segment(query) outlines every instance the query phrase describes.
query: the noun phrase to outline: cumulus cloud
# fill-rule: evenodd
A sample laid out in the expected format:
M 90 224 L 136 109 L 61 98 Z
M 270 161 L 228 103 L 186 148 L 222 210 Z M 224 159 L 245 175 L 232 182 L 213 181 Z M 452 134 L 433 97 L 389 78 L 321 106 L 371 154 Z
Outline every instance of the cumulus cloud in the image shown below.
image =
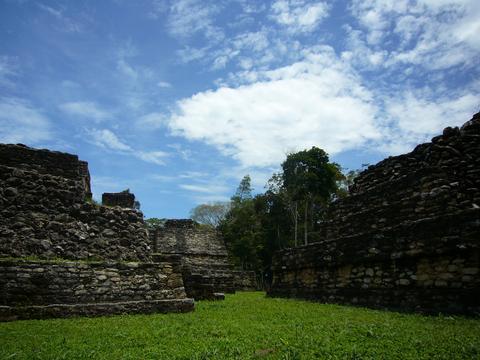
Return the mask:
M 272 12 L 272 18 L 278 23 L 287 27 L 288 30 L 295 33 L 300 32 L 309 32 L 314 30 L 322 20 L 328 16 L 329 10 L 329 5 L 325 2 L 317 2 L 311 3 L 307 1 L 299 0 L 278 0 L 273 3 L 271 8 Z
M 87 101 L 79 101 L 77 102 L 69 102 L 59 105 L 59 108 L 64 112 L 70 115 L 78 117 L 91 119 L 96 122 L 100 122 L 105 120 L 111 118 L 111 113 L 102 109 L 98 105 L 93 102 Z
M 22 99 L 11 97 L 4 97 L 0 99 L 0 142 L 7 143 L 21 143 L 34 144 L 43 141 L 48 140 L 52 138 L 51 125 L 49 119 L 38 109 L 37 109 L 28 102 Z
M 279 164 L 284 158 L 286 153 L 317 145 L 325 149 L 332 154 L 361 145 L 367 140 L 376 138 L 380 135 L 374 124 L 375 108 L 371 102 L 371 95 L 361 84 L 358 78 L 339 61 L 331 48 L 325 47 L 314 53 L 307 54 L 305 60 L 282 68 L 257 74 L 258 81 L 234 88 L 225 86 L 214 91 L 203 92 L 178 102 L 178 109 L 169 120 L 169 126 L 176 133 L 190 139 L 202 140 L 218 148 L 223 154 L 235 158 L 244 166 L 267 166 Z
M 93 129 L 88 131 L 88 134 L 92 143 L 105 149 L 127 155 L 132 155 L 143 161 L 159 165 L 165 165 L 165 158 L 169 156 L 168 153 L 161 151 L 147 151 L 137 150 L 133 148 L 128 144 L 124 142 L 114 133 L 108 129 Z
M 361 27 L 365 45 L 372 48 L 371 51 L 382 51 L 389 50 L 385 65 L 408 64 L 420 65 L 431 70 L 444 69 L 459 65 L 470 66 L 478 65 L 478 52 L 480 48 L 480 3 L 476 0 L 444 0 L 440 1 L 426 0 L 409 1 L 405 0 L 353 0 L 350 9 Z M 385 44 L 396 44 L 393 47 Z
M 448 126 L 457 126 L 469 120 L 478 105 L 478 97 L 467 91 L 461 94 L 456 94 L 450 97 L 444 96 L 437 97 L 435 93 L 425 93 L 409 90 L 395 97 L 391 97 L 385 100 L 386 116 L 388 122 L 388 126 L 384 128 L 384 135 L 382 143 L 378 143 L 378 147 L 389 154 L 400 154 L 410 151 L 418 144 L 424 142 L 429 141 L 432 136 L 440 134 L 443 129 Z

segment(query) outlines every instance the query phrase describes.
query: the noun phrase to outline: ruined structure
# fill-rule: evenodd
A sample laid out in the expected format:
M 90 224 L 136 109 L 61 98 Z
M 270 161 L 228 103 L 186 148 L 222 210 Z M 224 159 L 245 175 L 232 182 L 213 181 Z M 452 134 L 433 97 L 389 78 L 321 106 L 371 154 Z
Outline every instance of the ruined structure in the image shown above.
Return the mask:
M 124 208 L 128 208 L 132 209 L 135 208 L 135 195 L 133 194 L 127 189 L 127 190 L 117 193 L 102 193 L 102 205 L 107 206 L 119 206 Z
M 225 245 L 216 230 L 199 224 L 189 219 L 182 220 L 167 220 L 163 225 L 152 232 L 152 239 L 155 253 L 162 254 L 158 256 L 167 256 L 175 255 L 180 257 L 183 265 L 183 277 L 187 296 L 197 299 L 215 299 L 215 293 L 232 293 L 236 290 L 255 289 L 255 276 L 253 272 L 233 271 L 233 267 L 230 263 Z
M 433 137 L 432 142 L 417 146 L 411 153 L 386 159 L 364 171 L 356 180 L 349 196 L 333 203 L 321 230 L 321 242 L 277 252 L 274 262 L 274 276 L 270 296 L 298 297 L 324 301 L 430 312 L 479 313 L 480 309 L 480 253 L 480 113 L 459 128 L 446 128 L 441 136 Z
M 136 210 L 95 205 L 91 201 L 90 180 L 87 163 L 78 160 L 78 156 L 57 152 L 33 149 L 22 145 L 0 145 L 0 320 L 35 318 L 58 316 L 113 314 L 128 312 L 147 312 L 188 311 L 193 310 L 193 300 L 186 297 L 181 272 L 180 259 L 158 259 L 153 255 L 142 214 Z

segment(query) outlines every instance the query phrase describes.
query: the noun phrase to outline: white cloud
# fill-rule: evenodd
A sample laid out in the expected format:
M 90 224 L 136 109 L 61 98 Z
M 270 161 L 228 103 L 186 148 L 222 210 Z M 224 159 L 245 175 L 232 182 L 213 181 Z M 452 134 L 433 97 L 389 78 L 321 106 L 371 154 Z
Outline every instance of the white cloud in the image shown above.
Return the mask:
M 184 63 L 188 63 L 194 61 L 200 60 L 204 58 L 207 53 L 208 49 L 208 47 L 198 48 L 193 48 L 189 46 L 187 46 L 182 49 L 181 49 L 176 52 L 179 57 L 179 60 Z
M 300 32 L 309 32 L 314 30 L 324 18 L 328 17 L 329 9 L 329 5 L 325 2 L 317 2 L 311 3 L 301 0 L 277 0 L 272 5 L 272 18 L 278 23 L 287 27 L 288 30 L 295 33 Z
M 74 32 L 78 33 L 83 31 L 83 27 L 82 24 L 73 20 L 64 14 L 65 9 L 56 9 L 50 6 L 44 4 L 38 3 L 37 6 L 47 13 L 53 16 L 57 21 L 59 25 L 56 29 L 67 32 Z
M 52 137 L 50 121 L 42 112 L 34 107 L 29 103 L 22 99 L 10 97 L 0 98 L 0 142 L 7 143 L 21 143 L 34 144 L 41 141 L 50 140 Z
M 370 93 L 361 86 L 358 79 L 335 56 L 332 48 L 324 47 L 317 52 L 305 54 L 306 60 L 286 67 L 257 74 L 258 82 L 234 88 L 224 87 L 217 90 L 200 93 L 178 102 L 178 109 L 169 120 L 169 126 L 176 133 L 190 139 L 202 140 L 218 149 L 225 155 L 235 158 L 244 166 L 262 166 L 278 165 L 289 151 L 298 150 L 316 145 L 325 149 L 332 154 L 358 146 L 368 140 L 377 138 L 379 134 L 373 122 L 375 117 L 375 107 L 371 104 Z
M 205 184 L 201 185 L 195 184 L 180 184 L 179 187 L 185 190 L 196 192 L 204 193 L 215 194 L 221 193 L 229 190 L 229 188 L 223 185 L 211 184 Z
M 209 175 L 207 174 L 209 173 L 194 171 L 189 171 L 178 175 L 178 178 L 187 179 L 194 179 L 203 178 Z
M 243 33 L 237 36 L 233 41 L 233 46 L 237 49 L 247 49 L 252 50 L 257 52 L 264 50 L 269 46 L 268 34 L 266 29 L 255 32 L 249 32 Z
M 165 165 L 165 160 L 169 155 L 168 153 L 161 151 L 151 151 L 147 152 L 143 151 L 137 151 L 133 153 L 135 156 L 144 161 L 147 162 L 159 165 Z
M 92 143 L 97 146 L 116 152 L 127 155 L 132 155 L 143 161 L 159 165 L 165 165 L 165 160 L 169 155 L 169 153 L 161 151 L 146 151 L 134 149 L 128 144 L 124 142 L 114 133 L 108 129 L 93 129 L 88 131 L 88 134 Z
M 158 112 L 153 112 L 142 116 L 136 121 L 136 125 L 137 127 L 145 129 L 150 130 L 161 128 L 165 126 L 167 121 L 167 118 L 165 114 Z
M 125 59 L 122 58 L 117 61 L 117 68 L 119 72 L 132 79 L 133 80 L 137 80 L 139 76 L 139 75 L 138 71 L 131 66 Z
M 471 94 L 465 94 L 456 98 L 441 98 L 437 100 L 421 98 L 416 94 L 409 91 L 400 98 L 400 101 L 396 99 L 390 99 L 387 104 L 387 110 L 391 117 L 396 118 L 399 126 L 402 130 L 415 132 L 416 133 L 434 134 L 440 131 L 447 126 L 454 124 L 459 124 L 465 122 L 473 112 L 479 101 L 478 97 Z
M 201 195 L 197 195 L 193 197 L 193 201 L 194 200 L 196 204 L 204 204 L 218 202 L 227 202 L 230 200 L 230 196 L 226 195 L 211 193 L 213 194 Z
M 459 126 L 468 120 L 475 111 L 478 104 L 478 97 L 471 92 L 467 91 L 462 94 L 451 94 L 454 96 L 439 96 L 434 93 L 424 93 L 420 91 L 406 91 L 396 96 L 385 99 L 386 113 L 389 121 L 388 126 L 384 128 L 385 136 L 382 143 L 378 147 L 389 154 L 398 154 L 410 151 L 418 144 L 424 142 L 429 141 L 432 136 L 439 135 L 444 128 L 448 126 Z
M 163 81 L 159 81 L 157 84 L 158 87 L 163 88 L 170 88 L 172 86 L 169 82 Z
M 95 145 L 105 148 L 113 150 L 125 151 L 128 152 L 132 151 L 132 149 L 129 145 L 124 143 L 111 131 L 107 129 L 94 129 L 90 131 L 91 137 Z
M 356 39 L 355 45 L 365 41 L 361 48 L 369 47 L 372 52 L 389 50 L 385 63 L 377 62 L 389 66 L 400 64 L 409 64 L 420 65 L 430 70 L 445 69 L 459 65 L 472 67 L 479 64 L 478 55 L 480 48 L 480 3 L 476 0 L 444 0 L 440 1 L 426 0 L 409 1 L 405 0 L 353 0 L 351 7 L 352 14 L 357 18 L 362 29 L 362 36 Z M 359 53 L 353 45 L 352 50 L 360 59 L 365 53 L 364 49 Z
M 214 25 L 214 16 L 218 13 L 220 9 L 218 5 L 212 4 L 197 0 L 175 0 L 170 3 L 169 13 L 168 17 L 167 28 L 171 35 L 181 38 L 188 38 L 200 32 L 207 40 L 215 42 L 221 41 L 224 37 L 223 31 L 218 27 Z
M 108 119 L 112 117 L 112 114 L 100 108 L 99 106 L 92 102 L 86 101 L 81 101 L 77 102 L 69 102 L 59 105 L 59 108 L 67 114 L 80 117 L 93 119 L 95 122 L 99 122 Z
M 175 143 L 173 144 L 168 144 L 167 146 L 170 148 L 174 149 L 176 152 L 182 159 L 187 160 L 187 161 L 192 159 L 193 151 L 187 148 L 184 148 L 181 144 Z
M 10 56 L 2 55 L 0 57 L 0 86 L 6 86 L 10 87 L 14 85 L 14 83 L 10 78 L 17 76 L 18 74 L 16 70 L 17 67 L 16 63 L 16 59 Z

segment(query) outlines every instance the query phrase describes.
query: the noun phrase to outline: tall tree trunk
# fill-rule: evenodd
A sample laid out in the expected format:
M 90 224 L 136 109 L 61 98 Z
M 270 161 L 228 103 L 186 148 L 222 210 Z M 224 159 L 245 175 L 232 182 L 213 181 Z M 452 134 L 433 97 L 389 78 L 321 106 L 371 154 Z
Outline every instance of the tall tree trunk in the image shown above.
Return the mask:
M 298 229 L 298 203 L 299 202 L 295 201 L 295 205 L 294 222 L 295 222 L 294 231 L 295 232 L 294 237 L 295 241 L 294 239 L 295 247 L 299 246 L 298 245 L 298 235 L 297 237 Z
M 312 199 L 311 206 L 311 228 L 312 232 L 315 232 L 316 228 L 315 227 L 315 215 L 314 206 L 314 202 Z
M 308 206 L 308 201 L 306 198 L 305 202 L 304 221 L 304 244 L 307 245 L 308 243 Z

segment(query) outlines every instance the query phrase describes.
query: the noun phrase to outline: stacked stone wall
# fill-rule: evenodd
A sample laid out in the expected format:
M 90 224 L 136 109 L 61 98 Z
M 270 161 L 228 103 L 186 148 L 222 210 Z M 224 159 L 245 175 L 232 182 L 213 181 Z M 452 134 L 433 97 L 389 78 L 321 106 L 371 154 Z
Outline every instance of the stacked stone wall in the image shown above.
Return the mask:
M 33 149 L 21 144 L 16 145 L 12 144 L 0 144 L 0 164 L 16 168 L 34 170 L 42 174 L 47 174 L 75 180 L 79 180 L 80 176 L 80 163 L 77 155 L 53 151 Z
M 369 168 L 357 178 L 349 196 L 333 203 L 320 230 L 321 242 L 279 252 L 274 259 L 274 276 L 270 295 L 300 297 L 324 301 L 432 312 L 476 313 L 480 311 L 479 251 L 480 238 L 480 117 L 478 114 L 461 128 L 447 128 L 442 135 L 432 139 L 432 143 L 419 145 L 411 153 L 387 159 Z
M 0 165 L 0 202 L 2 206 L 0 212 L 0 257 L 19 257 L 32 256 L 44 259 L 52 258 L 77 259 L 113 259 L 125 261 L 149 261 L 151 252 L 150 244 L 141 213 L 134 210 L 104 207 L 85 202 L 85 193 L 82 181 L 42 173 L 32 170 L 14 168 Z
M 47 305 L 51 303 L 62 303 L 67 304 L 97 302 L 108 302 L 134 300 L 151 300 L 174 299 L 185 295 L 179 265 L 175 268 L 171 263 L 101 262 L 39 261 L 21 261 L 1 260 L 1 265 L 5 270 L 0 282 L 0 288 L 3 293 L 0 305 L 6 305 L 13 303 L 20 305 Z
M 143 214 L 136 210 L 101 206 L 91 203 L 88 195 L 90 190 L 88 168 L 73 155 L 28 148 L 20 145 L 0 145 L 0 171 L 0 321 L 18 318 L 36 318 L 50 316 L 93 315 L 129 312 L 184 311 L 193 309 L 193 301 L 185 297 L 180 262 L 173 260 L 157 262 L 153 261 L 148 232 L 143 221 Z
M 127 190 L 127 191 L 116 193 L 102 193 L 102 205 L 109 206 L 118 206 L 124 208 L 130 208 L 130 209 L 134 208 L 135 202 L 135 196 Z
M 234 286 L 235 290 L 252 291 L 260 289 L 260 287 L 258 286 L 255 272 L 253 271 L 233 270 L 233 276 Z
M 200 225 L 189 219 L 183 220 L 167 220 L 162 227 L 157 228 L 152 238 L 154 244 L 155 252 L 165 255 L 178 255 L 181 257 L 183 266 L 183 275 L 187 296 L 197 299 L 213 299 L 216 293 L 220 292 L 233 293 L 235 290 L 233 272 L 232 274 L 233 266 L 229 263 L 228 254 L 225 245 L 216 230 L 209 227 Z

